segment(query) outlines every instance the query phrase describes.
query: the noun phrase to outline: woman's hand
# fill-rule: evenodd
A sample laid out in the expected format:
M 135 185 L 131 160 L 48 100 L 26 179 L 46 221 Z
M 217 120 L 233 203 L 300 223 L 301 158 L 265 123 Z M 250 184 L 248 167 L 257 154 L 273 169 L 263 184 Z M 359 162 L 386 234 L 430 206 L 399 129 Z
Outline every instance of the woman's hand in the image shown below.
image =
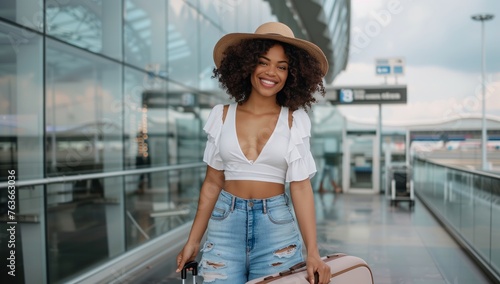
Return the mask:
M 197 254 L 199 250 L 199 244 L 194 244 L 186 243 L 182 250 L 181 251 L 178 255 L 176 261 L 177 259 L 177 268 L 176 272 L 180 272 L 186 263 L 190 261 L 195 259 Z
M 308 276 L 310 284 L 315 284 L 314 279 L 314 274 L 316 271 L 319 275 L 319 284 L 326 284 L 330 282 L 331 272 L 330 268 L 327 264 L 323 262 L 319 256 L 308 256 L 306 261 L 307 269 Z

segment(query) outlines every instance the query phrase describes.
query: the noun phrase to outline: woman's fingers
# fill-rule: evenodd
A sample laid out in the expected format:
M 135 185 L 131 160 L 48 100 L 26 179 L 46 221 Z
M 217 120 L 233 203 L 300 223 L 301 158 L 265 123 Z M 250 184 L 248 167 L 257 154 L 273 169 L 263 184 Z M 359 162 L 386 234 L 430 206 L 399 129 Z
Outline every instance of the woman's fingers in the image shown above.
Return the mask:
M 179 254 L 177 258 L 177 267 L 176 271 L 177 273 L 181 271 L 182 267 L 183 268 L 186 261 L 183 258 L 181 254 Z

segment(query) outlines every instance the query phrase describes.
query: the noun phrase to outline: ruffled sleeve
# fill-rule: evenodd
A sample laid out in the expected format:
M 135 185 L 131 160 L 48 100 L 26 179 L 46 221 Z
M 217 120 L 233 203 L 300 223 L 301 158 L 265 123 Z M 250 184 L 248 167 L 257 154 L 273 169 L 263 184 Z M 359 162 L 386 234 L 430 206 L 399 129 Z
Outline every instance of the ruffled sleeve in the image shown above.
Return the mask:
M 293 119 L 291 130 L 290 141 L 288 147 L 287 155 L 286 159 L 288 164 L 288 169 L 286 173 L 286 182 L 299 181 L 311 178 L 316 174 L 316 167 L 314 159 L 310 150 L 311 123 L 307 113 L 302 109 L 298 110 L 294 111 L 292 115 Z
M 220 156 L 219 149 L 219 140 L 223 123 L 222 121 L 223 113 L 223 106 L 224 105 L 220 104 L 213 107 L 209 115 L 206 123 L 203 129 L 207 135 L 207 141 L 203 157 L 203 161 L 213 168 L 217 170 L 223 170 L 223 165 L 222 160 Z

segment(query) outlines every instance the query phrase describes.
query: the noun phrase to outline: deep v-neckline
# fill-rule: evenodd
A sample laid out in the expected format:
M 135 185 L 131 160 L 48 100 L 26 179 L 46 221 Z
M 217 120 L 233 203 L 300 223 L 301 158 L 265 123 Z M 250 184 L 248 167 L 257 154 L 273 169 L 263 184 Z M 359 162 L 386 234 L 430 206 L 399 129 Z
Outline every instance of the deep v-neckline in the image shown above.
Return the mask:
M 278 127 L 279 121 L 281 117 L 283 111 L 283 107 L 280 107 L 280 110 L 277 121 L 271 134 L 262 148 L 260 152 L 254 160 L 248 159 L 248 158 L 244 153 L 241 147 L 238 135 L 236 123 L 237 109 L 237 104 L 235 104 L 234 109 L 233 119 L 234 131 L 236 138 L 236 142 L 239 150 L 242 156 L 249 164 L 255 164 L 259 159 L 264 151 L 271 140 L 275 135 L 276 130 Z

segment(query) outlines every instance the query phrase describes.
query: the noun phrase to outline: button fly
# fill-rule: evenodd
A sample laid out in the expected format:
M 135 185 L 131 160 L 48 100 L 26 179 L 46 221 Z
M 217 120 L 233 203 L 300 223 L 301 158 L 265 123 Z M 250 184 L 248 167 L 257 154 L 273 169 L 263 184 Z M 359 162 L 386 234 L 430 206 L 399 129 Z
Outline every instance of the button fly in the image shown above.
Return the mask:
M 249 207 L 253 207 L 254 203 L 251 201 L 248 203 Z

